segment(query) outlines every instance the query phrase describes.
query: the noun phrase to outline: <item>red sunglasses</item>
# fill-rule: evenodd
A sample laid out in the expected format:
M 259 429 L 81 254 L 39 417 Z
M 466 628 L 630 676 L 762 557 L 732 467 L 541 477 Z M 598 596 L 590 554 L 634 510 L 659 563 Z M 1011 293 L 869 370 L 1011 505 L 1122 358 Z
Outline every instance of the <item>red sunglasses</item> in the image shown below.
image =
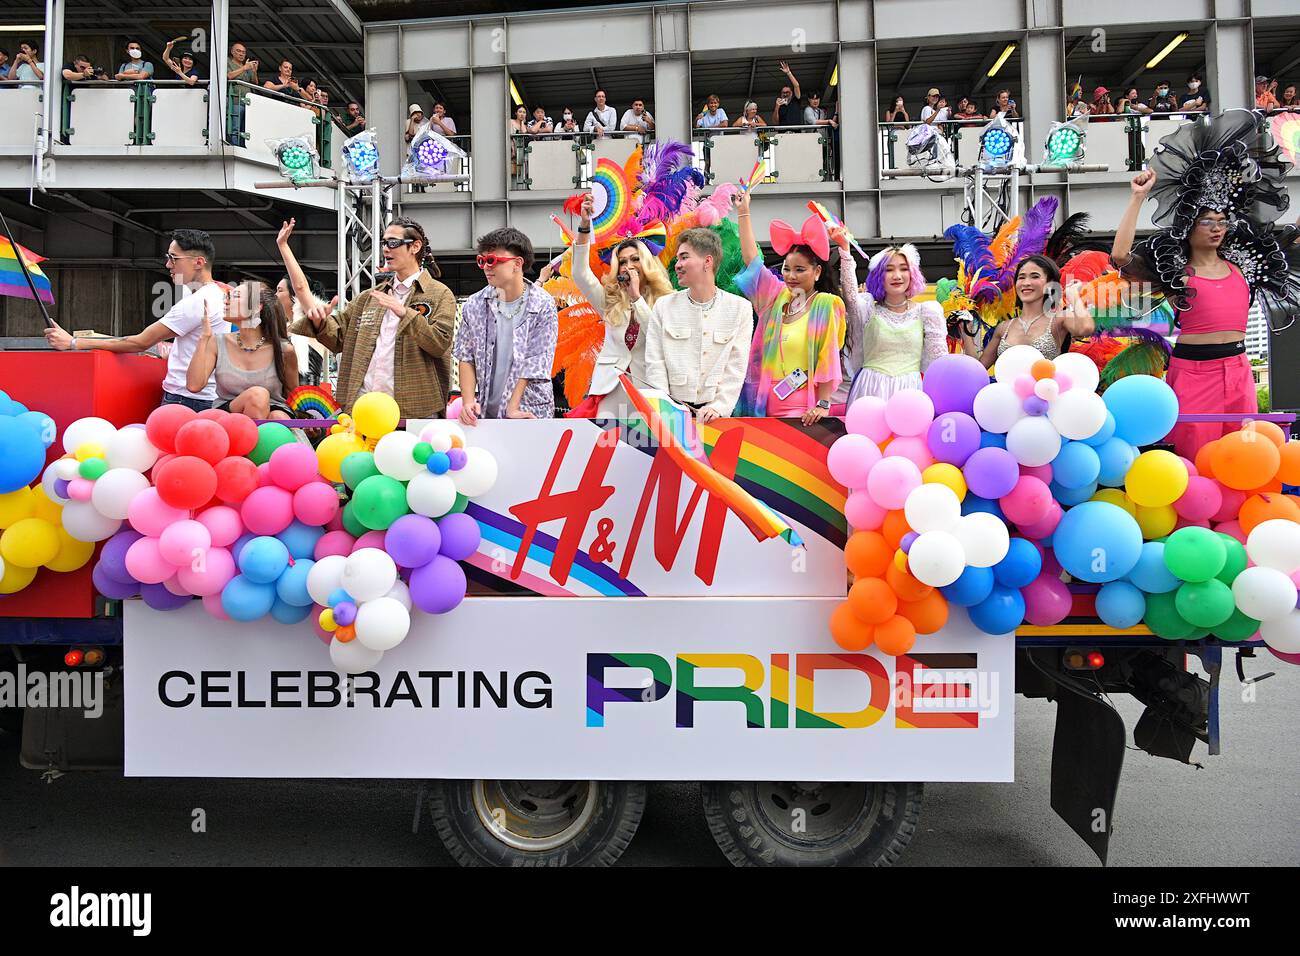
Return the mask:
M 522 265 L 523 257 L 519 256 L 500 256 L 493 254 L 477 255 L 476 261 L 479 268 L 484 269 L 515 260 L 518 260 Z

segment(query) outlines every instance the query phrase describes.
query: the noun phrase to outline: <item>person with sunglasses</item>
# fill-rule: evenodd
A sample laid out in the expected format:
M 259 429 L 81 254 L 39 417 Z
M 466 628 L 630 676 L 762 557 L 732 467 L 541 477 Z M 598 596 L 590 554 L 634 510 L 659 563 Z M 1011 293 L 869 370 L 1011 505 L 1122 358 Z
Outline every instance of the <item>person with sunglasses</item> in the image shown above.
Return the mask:
M 535 256 L 531 240 L 517 228 L 505 227 L 489 232 L 477 241 L 477 262 L 489 284 L 463 303 L 453 351 L 458 362 L 462 397 L 461 423 L 471 427 L 481 418 L 554 418 L 555 402 L 551 379 L 558 332 L 558 319 L 554 298 L 537 284 L 528 282 L 523 275 Z
M 393 395 L 404 417 L 422 419 L 442 416 L 445 412 L 450 388 L 450 350 L 455 320 L 455 294 L 437 278 L 441 275 L 423 228 L 413 219 L 398 217 L 385 228 L 381 242 L 387 276 L 339 309 L 337 295 L 329 303 L 307 308 L 305 317 L 294 323 L 289 332 L 310 336 L 341 357 L 335 396 L 348 413 L 359 396 L 372 391 Z

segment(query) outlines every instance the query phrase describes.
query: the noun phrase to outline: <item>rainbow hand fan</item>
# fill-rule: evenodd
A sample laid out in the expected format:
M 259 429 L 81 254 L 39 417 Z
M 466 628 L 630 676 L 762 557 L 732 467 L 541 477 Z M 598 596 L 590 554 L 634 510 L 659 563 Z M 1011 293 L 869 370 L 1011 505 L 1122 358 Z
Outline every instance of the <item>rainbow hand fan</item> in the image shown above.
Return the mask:
M 332 419 L 337 417 L 340 407 L 334 398 L 330 386 L 326 385 L 303 385 L 294 390 L 287 398 L 287 403 L 296 418 L 301 419 L 309 418 Z

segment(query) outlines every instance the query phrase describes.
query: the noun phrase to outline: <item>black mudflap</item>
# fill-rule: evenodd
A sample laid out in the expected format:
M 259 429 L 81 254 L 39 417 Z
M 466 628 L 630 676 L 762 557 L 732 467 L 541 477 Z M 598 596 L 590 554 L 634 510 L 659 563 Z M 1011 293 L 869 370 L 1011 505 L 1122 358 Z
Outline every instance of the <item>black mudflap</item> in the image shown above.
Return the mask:
M 1099 697 L 1065 682 L 1057 681 L 1057 716 L 1053 747 L 1051 779 L 1051 807 L 1093 851 L 1102 863 L 1106 862 L 1109 841 L 1112 831 L 1114 806 L 1126 747 L 1126 729 L 1122 718 L 1112 706 Z

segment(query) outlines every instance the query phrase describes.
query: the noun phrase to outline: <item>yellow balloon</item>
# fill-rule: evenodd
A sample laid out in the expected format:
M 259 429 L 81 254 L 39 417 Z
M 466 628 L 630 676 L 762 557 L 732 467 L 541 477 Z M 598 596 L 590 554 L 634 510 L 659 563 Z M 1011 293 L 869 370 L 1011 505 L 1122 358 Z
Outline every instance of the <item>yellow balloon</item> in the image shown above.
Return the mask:
M 332 632 L 336 630 L 338 626 L 334 618 L 333 609 L 327 608 L 319 614 L 319 623 L 321 628 L 328 632 Z
M 1106 502 L 1122 508 L 1133 518 L 1137 518 L 1137 507 L 1120 488 L 1103 488 L 1096 492 L 1090 500 Z
M 35 508 L 31 516 L 47 521 L 58 527 L 62 522 L 62 505 L 48 497 L 42 485 L 36 485 L 31 489 L 35 502 Z
M 901 548 L 896 551 L 894 557 L 894 565 L 901 571 L 908 571 L 908 556 Z
M 1125 476 L 1125 491 L 1135 504 L 1145 507 L 1158 507 L 1172 504 L 1185 492 L 1189 482 L 1188 471 L 1180 458 L 1171 452 L 1162 450 L 1151 450 L 1139 455 Z
M 0 594 L 10 594 L 18 592 L 28 586 L 34 578 L 37 572 L 37 568 L 29 568 L 13 565 L 5 564 L 3 574 L 0 578 Z
M 76 461 L 83 462 L 91 458 L 104 458 L 106 453 L 102 446 L 96 443 L 87 442 L 78 446 L 75 452 Z
M 1136 519 L 1144 539 L 1149 540 L 1165 537 L 1173 531 L 1178 519 L 1177 512 L 1171 504 L 1157 507 L 1150 507 L 1138 506 L 1136 510 Z
M 954 465 L 947 463 L 935 463 L 926 468 L 922 473 L 923 483 L 935 483 L 942 484 L 950 488 L 956 495 L 959 501 L 964 499 L 967 493 L 967 486 L 961 470 Z
M 395 430 L 400 419 L 400 411 L 398 405 L 392 396 L 381 392 L 369 392 L 362 396 L 354 403 L 351 414 L 357 431 L 362 435 L 373 440 L 381 437 Z
M 46 567 L 57 572 L 69 572 L 77 570 L 89 562 L 94 552 L 95 542 L 83 542 L 73 538 L 65 531 L 60 526 L 57 531 L 59 542 L 59 550 L 55 557 L 45 563 Z
M 0 536 L 0 554 L 8 565 L 37 569 L 56 557 L 60 546 L 58 528 L 49 522 L 35 518 L 25 518 L 5 530 Z
M 341 433 L 327 436 L 317 448 L 318 466 L 320 474 L 330 482 L 337 483 L 342 481 L 341 464 L 346 457 L 355 452 L 365 452 L 366 444 L 354 434 Z
M 23 487 L 0 496 L 0 529 L 5 529 L 22 520 L 33 516 L 37 504 L 32 488 Z

